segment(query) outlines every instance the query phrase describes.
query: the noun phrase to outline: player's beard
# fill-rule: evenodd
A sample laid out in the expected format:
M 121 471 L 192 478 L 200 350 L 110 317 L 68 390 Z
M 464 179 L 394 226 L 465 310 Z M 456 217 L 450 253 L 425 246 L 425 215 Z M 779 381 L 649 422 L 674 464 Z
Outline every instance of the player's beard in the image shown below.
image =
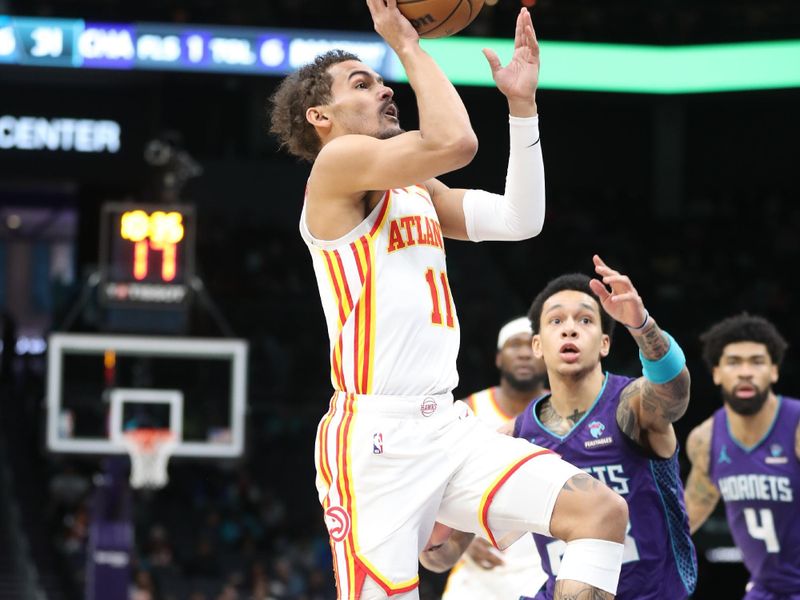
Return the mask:
M 738 414 L 744 416 L 750 416 L 759 412 L 769 397 L 770 388 L 762 390 L 754 386 L 756 392 L 753 397 L 744 399 L 736 397 L 735 392 L 731 393 L 724 389 L 721 389 L 722 397 L 725 404 Z
M 501 379 L 504 379 L 515 390 L 521 392 L 531 392 L 540 387 L 546 387 L 548 383 L 547 373 L 535 373 L 525 379 L 515 377 L 511 372 L 505 371 L 501 371 Z

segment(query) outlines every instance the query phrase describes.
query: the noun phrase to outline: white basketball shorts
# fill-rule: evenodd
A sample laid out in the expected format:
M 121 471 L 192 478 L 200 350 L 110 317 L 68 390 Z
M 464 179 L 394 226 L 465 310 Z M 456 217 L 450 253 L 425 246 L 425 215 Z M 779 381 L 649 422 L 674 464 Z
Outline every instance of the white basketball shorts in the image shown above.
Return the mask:
M 427 541 L 436 520 L 457 530 L 479 533 L 502 550 L 529 530 L 547 535 L 555 500 L 567 479 L 584 472 L 563 461 L 551 451 L 493 431 L 473 415 L 464 402 L 453 403 L 452 396 L 368 396 L 337 392 L 319 425 L 315 444 L 316 483 L 332 545 L 335 575 L 340 599 L 358 600 L 365 577 L 370 576 L 389 596 L 410 591 L 418 586 L 418 555 Z

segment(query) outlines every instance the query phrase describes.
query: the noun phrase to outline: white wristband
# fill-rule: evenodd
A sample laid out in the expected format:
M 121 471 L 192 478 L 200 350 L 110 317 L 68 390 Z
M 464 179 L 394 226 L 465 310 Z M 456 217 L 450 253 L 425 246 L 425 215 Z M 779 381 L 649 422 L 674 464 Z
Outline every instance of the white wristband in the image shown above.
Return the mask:
M 505 192 L 503 196 L 479 190 L 468 190 L 464 196 L 463 203 L 467 234 L 471 241 L 498 240 L 512 241 L 526 239 L 537 235 L 543 227 L 545 212 L 545 178 L 538 124 L 538 117 L 525 118 L 509 116 L 510 146 Z
M 573 580 L 587 584 L 615 595 L 617 590 L 623 555 L 624 545 L 619 543 L 597 539 L 579 539 L 568 542 L 559 567 L 556 580 Z

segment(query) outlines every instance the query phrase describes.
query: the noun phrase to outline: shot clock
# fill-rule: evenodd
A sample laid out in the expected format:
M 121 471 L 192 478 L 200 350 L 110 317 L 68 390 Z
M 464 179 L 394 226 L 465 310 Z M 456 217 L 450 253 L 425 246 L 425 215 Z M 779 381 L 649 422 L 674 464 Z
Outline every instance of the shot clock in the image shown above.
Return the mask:
M 104 203 L 101 212 L 100 272 L 100 300 L 107 304 L 148 307 L 178 308 L 187 304 L 194 271 L 194 250 L 195 214 L 193 206 L 184 204 L 165 205 L 157 204 L 119 203 Z

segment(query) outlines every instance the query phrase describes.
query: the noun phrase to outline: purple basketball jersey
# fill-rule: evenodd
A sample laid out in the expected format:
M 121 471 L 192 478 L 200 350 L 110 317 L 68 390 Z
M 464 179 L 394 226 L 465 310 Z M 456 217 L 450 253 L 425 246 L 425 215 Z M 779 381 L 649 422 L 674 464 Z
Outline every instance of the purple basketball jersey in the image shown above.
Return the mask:
M 763 438 L 752 447 L 745 447 L 730 434 L 725 408 L 720 409 L 714 414 L 709 469 L 709 475 L 719 490 L 725 503 L 727 518 L 734 541 L 742 552 L 744 561 L 753 581 L 761 588 L 776 594 L 800 594 L 800 521 L 798 517 L 798 494 L 800 490 L 800 465 L 795 450 L 795 437 L 800 419 L 800 401 L 785 397 L 778 397 L 779 404 L 773 423 Z
M 516 420 L 514 435 L 555 451 L 564 458 L 600 480 L 627 500 L 629 511 L 629 522 L 617 595 L 617 600 L 679 600 L 687 598 L 694 591 L 697 574 L 695 550 L 690 537 L 676 452 L 670 459 L 654 458 L 624 434 L 617 425 L 616 415 L 620 393 L 633 379 L 608 373 L 599 395 L 588 411 L 566 436 L 559 436 L 545 427 L 537 416 L 538 406 L 547 396 L 535 400 Z M 536 597 L 551 599 L 565 543 L 545 536 L 534 535 L 542 561 L 542 566 L 549 576 L 545 590 Z

